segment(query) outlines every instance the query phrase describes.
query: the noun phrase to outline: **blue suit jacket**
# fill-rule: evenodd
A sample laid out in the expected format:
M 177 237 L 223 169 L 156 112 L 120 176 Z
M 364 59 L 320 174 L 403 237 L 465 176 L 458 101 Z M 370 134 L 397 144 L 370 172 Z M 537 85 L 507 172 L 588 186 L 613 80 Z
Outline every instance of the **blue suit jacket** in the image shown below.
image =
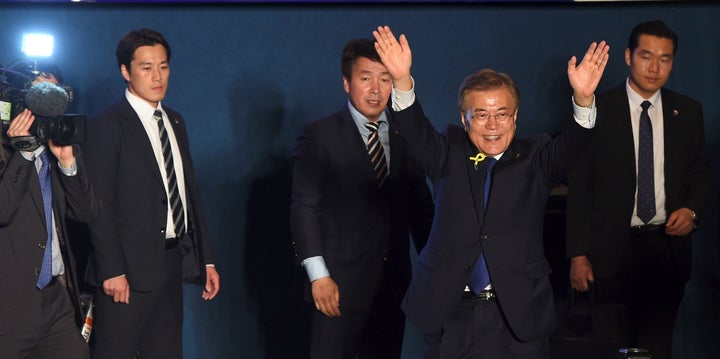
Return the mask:
M 477 169 L 469 158 L 478 152 L 461 127 L 451 124 L 443 134 L 437 132 L 425 116 L 418 102 L 394 115 L 398 131 L 408 144 L 410 151 L 431 178 L 435 190 L 436 212 L 428 243 L 420 254 L 403 306 L 408 318 L 427 333 L 437 332 L 445 324 L 460 301 L 464 287 L 469 283 L 471 271 L 480 253 L 484 251 L 493 287 L 511 330 L 520 340 L 534 340 L 550 333 L 556 322 L 552 291 L 548 276 L 551 270 L 544 255 L 543 236 L 543 223 L 546 201 L 552 188 L 563 178 L 588 141 L 591 131 L 574 124 L 555 138 L 546 135 L 525 139 L 514 139 L 493 170 L 493 182 L 487 210 L 483 208 L 484 163 L 480 162 Z

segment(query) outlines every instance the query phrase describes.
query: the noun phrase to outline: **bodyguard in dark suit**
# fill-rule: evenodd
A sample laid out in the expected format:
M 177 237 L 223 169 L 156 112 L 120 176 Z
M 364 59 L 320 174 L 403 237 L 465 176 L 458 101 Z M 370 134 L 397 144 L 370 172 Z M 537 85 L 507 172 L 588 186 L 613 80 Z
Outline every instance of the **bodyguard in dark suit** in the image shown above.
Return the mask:
M 677 46 L 677 35 L 661 21 L 652 21 L 635 26 L 624 56 L 631 73 L 625 83 L 597 97 L 599 118 L 592 149 L 570 174 L 567 210 L 567 254 L 571 261 L 570 282 L 575 289 L 587 291 L 589 282 L 595 282 L 599 299 L 626 303 L 630 337 L 623 339 L 625 345 L 642 347 L 649 350 L 655 358 L 670 358 L 673 328 L 678 307 L 690 273 L 691 237 L 707 194 L 709 182 L 709 162 L 705 142 L 702 108 L 697 101 L 662 87 L 670 75 Z M 643 161 L 643 113 L 649 118 L 649 161 Z M 649 201 L 648 210 L 642 204 Z
M 28 151 L 16 151 L 3 139 L 3 148 L 7 162 L 4 171 L 0 172 L 0 294 L 0 357 L 25 359 L 89 358 L 88 346 L 79 333 L 83 317 L 79 306 L 77 274 L 71 247 L 72 239 L 67 237 L 66 218 L 85 223 L 95 217 L 97 209 L 93 189 L 85 170 L 79 149 L 70 145 L 64 146 L 55 145 L 52 140 L 47 144 Z M 8 138 L 30 136 L 29 128 L 36 118 L 27 109 L 14 118 L 7 131 Z M 48 260 L 44 261 L 46 251 Z
M 425 116 L 418 102 L 394 114 L 393 118 L 413 157 L 417 159 L 432 181 L 435 193 L 436 211 L 430 237 L 420 255 L 402 306 L 409 320 L 426 333 L 426 358 L 547 358 L 547 337 L 555 323 L 552 289 L 548 277 L 550 267 L 544 256 L 542 229 L 545 204 L 552 187 L 562 179 L 589 139 L 594 122 L 593 95 L 607 62 L 609 45 L 592 43 L 579 66 L 574 56 L 568 63 L 568 76 L 574 91 L 575 122 L 555 139 L 547 135 L 522 139 L 514 138 L 520 96 L 514 82 L 508 75 L 489 70 L 481 70 L 469 76 L 460 87 L 458 103 L 463 128 L 452 124 L 442 134 L 437 132 Z M 378 52 L 392 75 L 397 99 L 402 95 L 414 95 L 414 85 L 410 76 L 411 54 L 407 40 L 403 34 L 398 41 L 387 26 L 374 31 Z
M 115 358 L 130 359 L 137 355 L 142 358 L 182 358 L 182 279 L 189 274 L 183 272 L 185 261 L 195 262 L 190 267 L 204 284 L 203 298 L 210 301 L 219 291 L 219 276 L 215 269 L 210 240 L 193 168 L 184 119 L 161 102 L 168 90 L 170 47 L 161 34 L 149 29 L 128 32 L 119 43 L 116 53 L 121 74 L 129 86 L 120 101 L 89 122 L 86 148 L 94 153 L 87 158 L 89 171 L 97 177 L 97 193 L 102 203 L 97 219 L 90 223 L 95 280 L 98 285 L 93 354 L 94 359 Z
M 311 284 L 310 292 L 316 308 L 312 324 L 311 358 L 400 358 L 405 321 L 400 305 L 410 277 L 410 232 L 417 251 L 425 245 L 432 218 L 433 208 L 431 196 L 424 176 L 415 162 L 409 159 L 404 144 L 388 121 L 387 105 L 392 89 L 392 78 L 376 53 L 371 39 L 350 40 L 343 50 L 341 62 L 344 88 L 349 97 L 347 105 L 339 112 L 304 125 L 294 152 L 291 216 L 291 226 L 297 257 L 307 271 Z

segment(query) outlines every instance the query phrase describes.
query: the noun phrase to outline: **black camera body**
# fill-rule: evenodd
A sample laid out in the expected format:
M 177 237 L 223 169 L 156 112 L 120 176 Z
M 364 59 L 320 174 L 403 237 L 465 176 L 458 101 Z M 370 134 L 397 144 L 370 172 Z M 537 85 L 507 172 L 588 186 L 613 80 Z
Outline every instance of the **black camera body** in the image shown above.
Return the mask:
M 47 144 L 50 139 L 57 145 L 69 145 L 83 142 L 85 134 L 85 116 L 77 114 L 64 114 L 68 104 L 72 99 L 72 90 L 68 87 L 61 87 L 48 82 L 35 82 L 35 74 L 0 69 L 0 74 L 4 74 L 7 81 L 0 83 L 0 114 L 2 118 L 3 134 L 8 128 L 10 121 L 27 108 L 34 114 L 35 120 L 30 128 L 30 134 L 34 139 L 23 138 L 22 141 L 13 141 L 13 144 L 23 144 L 17 149 L 37 148 L 37 145 Z M 12 110 L 7 110 L 8 105 Z

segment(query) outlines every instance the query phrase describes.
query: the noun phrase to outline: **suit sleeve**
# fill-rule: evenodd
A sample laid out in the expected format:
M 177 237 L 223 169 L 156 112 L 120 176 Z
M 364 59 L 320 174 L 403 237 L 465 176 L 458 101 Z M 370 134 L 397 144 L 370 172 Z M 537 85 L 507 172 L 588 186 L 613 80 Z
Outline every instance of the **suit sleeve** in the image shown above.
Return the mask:
M 88 132 L 84 147 L 85 161 L 87 165 L 89 175 L 95 183 L 95 191 L 100 203 L 100 210 L 94 220 L 89 223 L 91 241 L 94 249 L 97 280 L 100 282 L 126 273 L 125 262 L 117 225 L 118 214 L 117 209 L 118 201 L 117 196 L 121 194 L 117 191 L 118 163 L 121 149 L 120 142 L 122 132 L 117 119 L 109 115 L 90 120 L 87 126 Z
M 324 252 L 319 215 L 322 196 L 322 190 L 327 163 L 327 157 L 321 139 L 313 128 L 313 124 L 309 123 L 303 126 L 293 153 L 294 161 L 292 179 L 290 215 L 290 226 L 298 261 L 315 256 L 322 256 Z
M 701 105 L 697 102 L 697 119 L 694 123 L 695 128 L 692 131 L 693 140 L 689 144 L 693 147 L 690 152 L 691 156 L 687 159 L 689 162 L 688 181 L 685 202 L 680 206 L 692 209 L 699 213 L 702 211 L 707 200 L 710 184 L 710 162 L 705 140 L 704 124 L 703 113 Z M 700 215 L 701 220 L 703 215 Z
M 412 188 L 409 191 L 409 211 L 410 231 L 415 248 L 418 254 L 423 249 L 428 240 L 433 221 L 434 211 L 434 203 L 433 198 L 426 180 L 426 176 L 415 162 L 416 161 L 409 161 L 411 184 Z
M 94 190 L 91 182 L 88 177 L 84 163 L 83 157 L 79 148 L 75 146 L 73 149 L 76 160 L 77 168 L 77 175 L 71 176 L 59 175 L 60 181 L 66 194 L 65 198 L 67 203 L 67 216 L 77 222 L 82 223 L 87 223 L 96 217 L 98 208 Z
M 568 192 L 566 210 L 566 257 L 569 258 L 589 254 L 590 243 L 591 211 L 593 204 L 592 188 L 594 179 L 591 153 L 586 153 L 571 170 L 568 176 Z
M 192 223 L 197 241 L 201 252 L 201 265 L 216 264 L 209 230 L 205 215 L 204 207 L 195 175 L 195 171 L 193 161 L 190 154 L 188 138 L 182 117 L 173 111 L 173 115 L 178 117 L 183 125 L 182 127 L 174 127 L 176 134 L 181 133 L 183 140 L 182 142 L 185 147 L 183 154 L 183 168 L 185 176 L 186 190 L 189 202 L 192 207 Z
M 411 106 L 401 111 L 392 111 L 392 121 L 394 121 L 401 136 L 408 146 L 410 157 L 417 162 L 423 172 L 431 178 L 439 177 L 443 169 L 448 149 L 446 138 L 438 133 L 425 115 L 419 102 L 416 100 Z
M 12 223 L 14 217 L 24 197 L 28 191 L 28 185 L 30 177 L 35 168 L 33 162 L 27 160 L 18 152 L 14 152 L 10 157 L 4 170 L 0 174 L 0 226 L 6 226 Z

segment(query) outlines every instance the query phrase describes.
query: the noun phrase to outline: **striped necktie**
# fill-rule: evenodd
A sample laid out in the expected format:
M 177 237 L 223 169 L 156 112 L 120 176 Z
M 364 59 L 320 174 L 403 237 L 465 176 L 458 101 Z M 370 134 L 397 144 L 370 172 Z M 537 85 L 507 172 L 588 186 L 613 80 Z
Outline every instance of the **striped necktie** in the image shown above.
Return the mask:
M 370 132 L 368 139 L 367 146 L 372 166 L 375 172 L 378 183 L 378 187 L 382 187 L 383 184 L 388 175 L 387 164 L 383 147 L 378 137 L 379 122 L 366 122 L 365 126 Z
M 155 110 L 153 117 L 157 122 L 159 131 L 162 148 L 162 152 L 168 185 L 168 189 L 170 200 L 170 204 L 172 212 L 172 217 L 176 236 L 181 237 L 185 231 L 184 210 L 179 191 L 174 166 L 171 147 L 168 135 L 164 125 L 162 114 L 161 110 Z

